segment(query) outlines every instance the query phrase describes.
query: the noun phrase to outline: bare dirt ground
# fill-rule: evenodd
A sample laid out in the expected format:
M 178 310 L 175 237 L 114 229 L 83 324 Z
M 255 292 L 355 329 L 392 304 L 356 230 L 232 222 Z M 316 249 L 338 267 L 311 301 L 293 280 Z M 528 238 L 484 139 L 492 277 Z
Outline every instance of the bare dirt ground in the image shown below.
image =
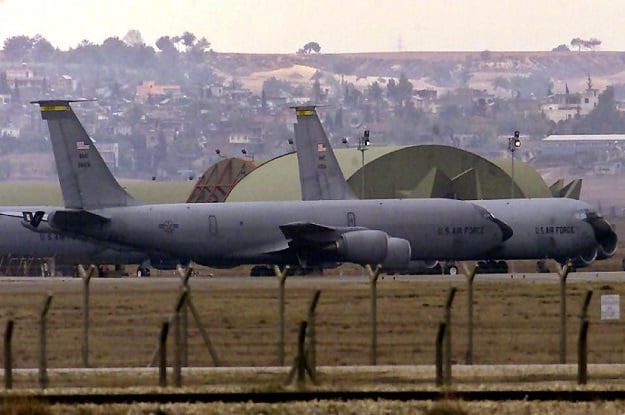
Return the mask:
M 286 369 L 294 360 L 298 323 L 306 318 L 308 306 L 316 289 L 321 291 L 316 317 L 317 365 L 345 368 L 343 372 L 321 374 L 321 387 L 394 388 L 433 387 L 434 342 L 437 328 L 444 315 L 443 305 L 451 287 L 458 289 L 452 307 L 452 354 L 458 386 L 483 383 L 500 386 L 510 382 L 547 383 L 551 389 L 574 384 L 574 367 L 568 366 L 562 375 L 549 375 L 559 358 L 559 290 L 556 276 L 550 274 L 537 278 L 527 275 L 476 278 L 474 297 L 474 364 L 479 365 L 548 365 L 536 372 L 509 369 L 506 374 L 472 380 L 471 375 L 462 375 L 467 349 L 467 287 L 463 277 L 385 277 L 377 283 L 377 365 L 405 365 L 426 368 L 402 374 L 401 370 L 350 376 L 349 365 L 369 365 L 371 354 L 370 284 L 363 274 L 348 276 L 289 277 L 286 282 L 285 368 L 277 377 L 269 370 L 260 375 L 227 375 L 229 366 L 278 366 L 279 319 L 278 314 L 278 282 L 275 277 L 255 278 L 221 275 L 218 270 L 203 270 L 190 281 L 193 302 L 226 371 L 222 375 L 184 372 L 184 385 L 206 388 L 255 388 L 259 390 L 281 390 Z M 145 368 L 153 355 L 161 324 L 170 318 L 178 293 L 179 279 L 170 275 L 150 278 L 91 279 L 90 292 L 89 366 L 96 368 Z M 47 317 L 49 368 L 81 368 L 82 280 L 75 278 L 0 278 L 0 322 L 15 321 L 13 348 L 15 369 L 37 368 L 39 312 L 48 293 L 54 297 Z M 116 414 L 139 413 L 184 414 L 226 413 L 247 414 L 323 413 L 472 414 L 491 413 L 504 414 L 583 413 L 622 414 L 625 402 L 558 403 L 502 402 L 418 402 L 328 401 L 324 402 L 267 404 L 105 405 L 52 406 L 36 413 Z M 625 344 L 621 320 L 601 320 L 600 296 L 604 294 L 625 294 L 625 273 L 615 273 L 603 280 L 590 275 L 587 281 L 572 280 L 568 283 L 566 346 L 568 363 L 574 363 L 581 305 L 588 289 L 594 292 L 590 308 L 589 363 L 613 369 L 604 376 L 590 370 L 590 387 L 622 384 L 625 373 Z M 80 387 L 121 388 L 157 385 L 156 375 L 119 375 L 94 372 L 93 376 L 65 374 L 51 371 L 50 388 Z M 189 325 L 189 366 L 210 367 L 213 363 L 192 318 Z M 15 388 L 37 388 L 35 370 L 28 376 L 15 374 Z
M 557 364 L 559 353 L 559 290 L 555 274 L 546 281 L 520 277 L 512 279 L 507 275 L 498 280 L 476 278 L 474 298 L 474 364 Z M 116 278 L 91 280 L 89 355 L 90 367 L 145 367 L 152 357 L 162 322 L 170 318 L 178 293 L 177 278 Z M 276 278 L 222 277 L 196 277 L 191 280 L 192 299 L 218 353 L 222 366 L 278 366 L 278 283 Z M 443 306 L 450 287 L 456 287 L 457 291 L 453 306 L 454 360 L 463 364 L 466 351 L 466 284 L 462 279 L 439 276 L 402 278 L 386 276 L 378 282 L 377 304 L 378 310 L 377 364 L 382 365 L 429 365 L 433 363 L 435 335 L 444 312 Z M 286 365 L 293 361 L 299 322 L 307 318 L 307 308 L 316 289 L 321 290 L 316 319 L 317 345 L 317 364 L 324 366 L 365 365 L 370 364 L 370 286 L 366 276 L 348 277 L 289 277 L 286 284 Z M 48 364 L 50 368 L 81 367 L 82 283 L 80 279 L 53 279 L 0 279 L 0 321 L 15 320 L 14 349 L 14 368 L 36 368 L 38 356 L 38 329 L 39 311 L 48 292 L 53 298 L 48 317 Z M 600 295 L 605 294 L 624 294 L 625 286 L 620 280 L 607 281 L 591 279 L 587 282 L 569 282 L 567 342 L 573 360 L 580 307 L 587 290 L 595 292 L 590 314 L 591 328 L 590 363 L 625 363 L 625 341 L 618 321 L 601 321 L 600 316 Z M 195 324 L 190 324 L 189 366 L 211 366 L 212 362 Z

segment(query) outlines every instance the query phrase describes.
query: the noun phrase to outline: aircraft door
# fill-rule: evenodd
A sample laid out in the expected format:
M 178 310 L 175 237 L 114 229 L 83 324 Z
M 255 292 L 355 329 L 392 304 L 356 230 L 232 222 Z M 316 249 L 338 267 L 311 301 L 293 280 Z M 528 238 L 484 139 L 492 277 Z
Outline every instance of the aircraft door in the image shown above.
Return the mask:
M 208 221 L 209 223 L 209 236 L 214 236 L 218 234 L 217 220 L 215 215 L 209 215 Z
M 350 227 L 355 227 L 356 225 L 356 217 L 354 213 L 352 212 L 347 212 L 347 226 Z

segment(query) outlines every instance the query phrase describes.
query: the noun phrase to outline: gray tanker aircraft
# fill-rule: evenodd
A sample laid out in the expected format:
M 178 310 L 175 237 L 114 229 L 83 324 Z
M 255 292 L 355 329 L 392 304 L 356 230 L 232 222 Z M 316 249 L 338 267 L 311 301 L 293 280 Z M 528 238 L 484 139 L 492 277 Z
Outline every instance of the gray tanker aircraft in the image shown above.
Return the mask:
M 105 243 L 121 244 L 139 251 L 152 252 L 215 267 L 229 267 L 244 264 L 257 264 L 330 266 L 342 262 L 377 265 L 394 268 L 406 266 L 412 260 L 445 258 L 460 260 L 482 257 L 488 252 L 499 248 L 511 235 L 511 229 L 485 209 L 470 202 L 444 199 L 410 200 L 346 200 L 204 204 L 191 203 L 150 205 L 141 205 L 118 184 L 72 109 L 68 100 L 38 101 L 43 119 L 47 122 L 57 167 L 65 208 L 50 211 L 45 219 L 38 212 L 25 213 L 24 225 L 38 232 L 53 232 Z
M 617 236 L 612 226 L 588 204 L 579 200 L 564 198 L 473 200 L 471 202 L 486 209 L 512 228 L 514 234 L 494 250 L 485 251 L 476 258 L 480 260 L 479 265 L 482 269 L 494 268 L 501 272 L 507 272 L 507 265 L 501 260 L 522 259 L 555 259 L 562 263 L 571 258 L 576 266 L 587 266 L 597 259 L 604 259 L 614 255 L 617 247 Z M 345 180 L 314 106 L 295 106 L 297 122 L 294 126 L 295 138 L 303 200 L 348 200 L 357 198 Z M 405 271 L 412 272 L 436 265 L 436 261 L 412 261 Z M 456 229 L 452 223 L 439 226 L 438 231 L 444 234 L 454 233 Z M 439 257 L 438 260 L 452 260 L 447 257 Z
M 54 258 L 56 264 L 68 263 L 74 264 L 89 262 L 112 264 L 125 264 L 132 263 L 137 264 L 147 260 L 146 254 L 125 250 L 121 250 L 114 247 L 95 243 L 91 243 L 57 234 L 36 233 L 24 228 L 20 222 L 9 216 L 16 216 L 21 217 L 23 211 L 45 211 L 51 207 L 45 206 L 0 206 L 4 217 L 0 217 L 0 229 L 3 236 L 0 240 L 0 254 L 14 257 L 47 258 Z
M 33 232 L 25 227 L 16 217 L 22 218 L 29 223 L 38 223 L 45 220 L 48 213 L 63 208 L 59 207 L 37 205 L 39 206 L 0 206 L 0 230 L 3 236 L 0 240 L 0 255 L 5 255 L 13 257 L 46 258 L 54 258 L 56 266 L 63 264 L 76 265 L 80 263 L 111 264 L 138 264 L 137 276 L 149 275 L 149 266 L 159 269 L 174 269 L 180 261 L 159 255 L 152 255 L 129 248 L 118 244 L 93 242 L 71 237 L 67 235 L 49 232 Z M 31 212 L 40 212 L 33 216 Z

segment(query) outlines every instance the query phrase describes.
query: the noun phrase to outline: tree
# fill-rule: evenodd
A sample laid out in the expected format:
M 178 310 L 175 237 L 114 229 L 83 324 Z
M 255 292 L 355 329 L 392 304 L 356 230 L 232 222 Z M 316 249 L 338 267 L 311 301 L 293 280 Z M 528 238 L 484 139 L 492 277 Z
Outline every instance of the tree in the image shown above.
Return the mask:
M 383 91 L 378 82 L 376 81 L 371 84 L 368 87 L 367 95 L 377 105 L 381 102 L 383 95 Z
M 580 120 L 574 128 L 575 134 L 600 134 L 621 133 L 625 127 L 625 123 L 620 113 L 616 108 L 616 102 L 613 87 L 609 86 L 599 96 L 597 106 L 585 117 Z
M 94 44 L 87 40 L 83 40 L 74 49 L 70 49 L 67 54 L 69 61 L 84 64 L 91 64 L 100 65 L 106 63 L 102 56 L 100 47 Z
M 210 44 L 205 37 L 200 38 L 196 40 L 190 47 L 186 52 L 189 61 L 195 63 L 199 63 L 203 62 L 206 54 L 210 47 Z
M 412 98 L 413 92 L 413 86 L 404 73 L 401 73 L 400 76 L 397 91 L 398 99 L 401 104 L 406 105 L 408 101 Z
M 174 40 L 169 36 L 162 36 L 157 39 L 157 40 L 155 44 L 156 46 L 161 52 L 166 53 L 177 53 L 177 49 L 176 49 Z
M 32 49 L 34 43 L 33 39 L 27 36 L 21 35 L 7 38 L 4 42 L 4 49 L 3 47 L 4 54 L 7 60 L 15 62 L 21 62 L 26 60 L 30 53 Z
M 11 90 L 8 82 L 7 75 L 6 71 L 2 71 L 1 73 L 0 71 L 0 94 L 6 94 L 10 93 Z
M 32 51 L 32 56 L 34 61 L 39 62 L 46 62 L 50 61 L 55 54 L 56 50 L 47 39 L 38 34 L 33 40 Z
M 552 49 L 552 52 L 570 52 L 570 51 L 569 47 L 565 44 L 561 44 L 556 47 Z
M 196 38 L 196 36 L 192 33 L 187 31 L 186 30 L 180 38 L 187 52 L 192 48 L 195 42 Z
M 387 97 L 390 99 L 394 99 L 394 98 L 396 95 L 397 86 L 394 79 L 389 79 L 389 80 L 387 83 Z
M 594 52 L 597 47 L 602 43 L 601 40 L 594 38 L 588 39 L 590 40 L 586 40 L 579 38 L 575 38 L 571 40 L 571 46 L 579 48 L 578 49 L 578 53 L 581 52 L 582 47 L 583 48 L 592 50 Z
M 592 38 L 587 41 L 587 47 L 593 51 L 593 53 L 596 49 L 596 48 L 600 46 L 602 42 L 601 40 L 594 38 Z
M 572 47 L 576 48 L 578 49 L 578 53 L 581 52 L 581 49 L 583 45 L 583 40 L 580 38 L 573 38 L 570 43 Z
M 309 54 L 314 51 L 315 53 L 319 53 L 321 49 L 320 45 L 316 42 L 308 42 L 299 50 L 298 51 L 299 54 Z
M 261 98 L 261 110 L 263 114 L 267 112 L 268 107 L 267 102 L 266 92 L 264 88 L 262 89 Z
M 110 37 L 105 39 L 100 48 L 102 56 L 105 58 L 108 63 L 117 64 L 127 64 L 129 49 L 128 45 L 117 37 Z

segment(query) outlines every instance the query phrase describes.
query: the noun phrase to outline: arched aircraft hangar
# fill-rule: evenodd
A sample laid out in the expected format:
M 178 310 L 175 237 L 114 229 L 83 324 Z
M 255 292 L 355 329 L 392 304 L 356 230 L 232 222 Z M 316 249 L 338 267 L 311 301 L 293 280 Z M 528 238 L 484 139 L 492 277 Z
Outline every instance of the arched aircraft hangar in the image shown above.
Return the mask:
M 408 198 L 453 197 L 465 200 L 507 198 L 511 197 L 511 159 L 493 162 L 473 153 L 453 147 L 438 145 L 419 145 L 407 147 L 384 146 L 380 147 L 370 147 L 364 152 L 365 198 Z M 301 200 L 299 177 L 296 153 L 289 153 L 271 160 L 259 166 L 238 182 L 227 196 L 225 201 L 290 200 Z M 560 196 L 579 197 L 581 182 L 564 186 L 559 182 L 551 189 L 534 169 L 525 163 L 515 159 L 514 172 L 514 197 L 530 198 Z M 334 151 L 343 172 L 355 194 L 360 195 L 362 183 L 362 152 L 354 148 L 339 148 Z
M 187 203 L 197 203 L 224 202 L 229 194 L 237 183 L 257 167 L 251 161 L 238 158 L 225 158 L 210 166 L 203 175 L 199 178 L 187 200 Z

